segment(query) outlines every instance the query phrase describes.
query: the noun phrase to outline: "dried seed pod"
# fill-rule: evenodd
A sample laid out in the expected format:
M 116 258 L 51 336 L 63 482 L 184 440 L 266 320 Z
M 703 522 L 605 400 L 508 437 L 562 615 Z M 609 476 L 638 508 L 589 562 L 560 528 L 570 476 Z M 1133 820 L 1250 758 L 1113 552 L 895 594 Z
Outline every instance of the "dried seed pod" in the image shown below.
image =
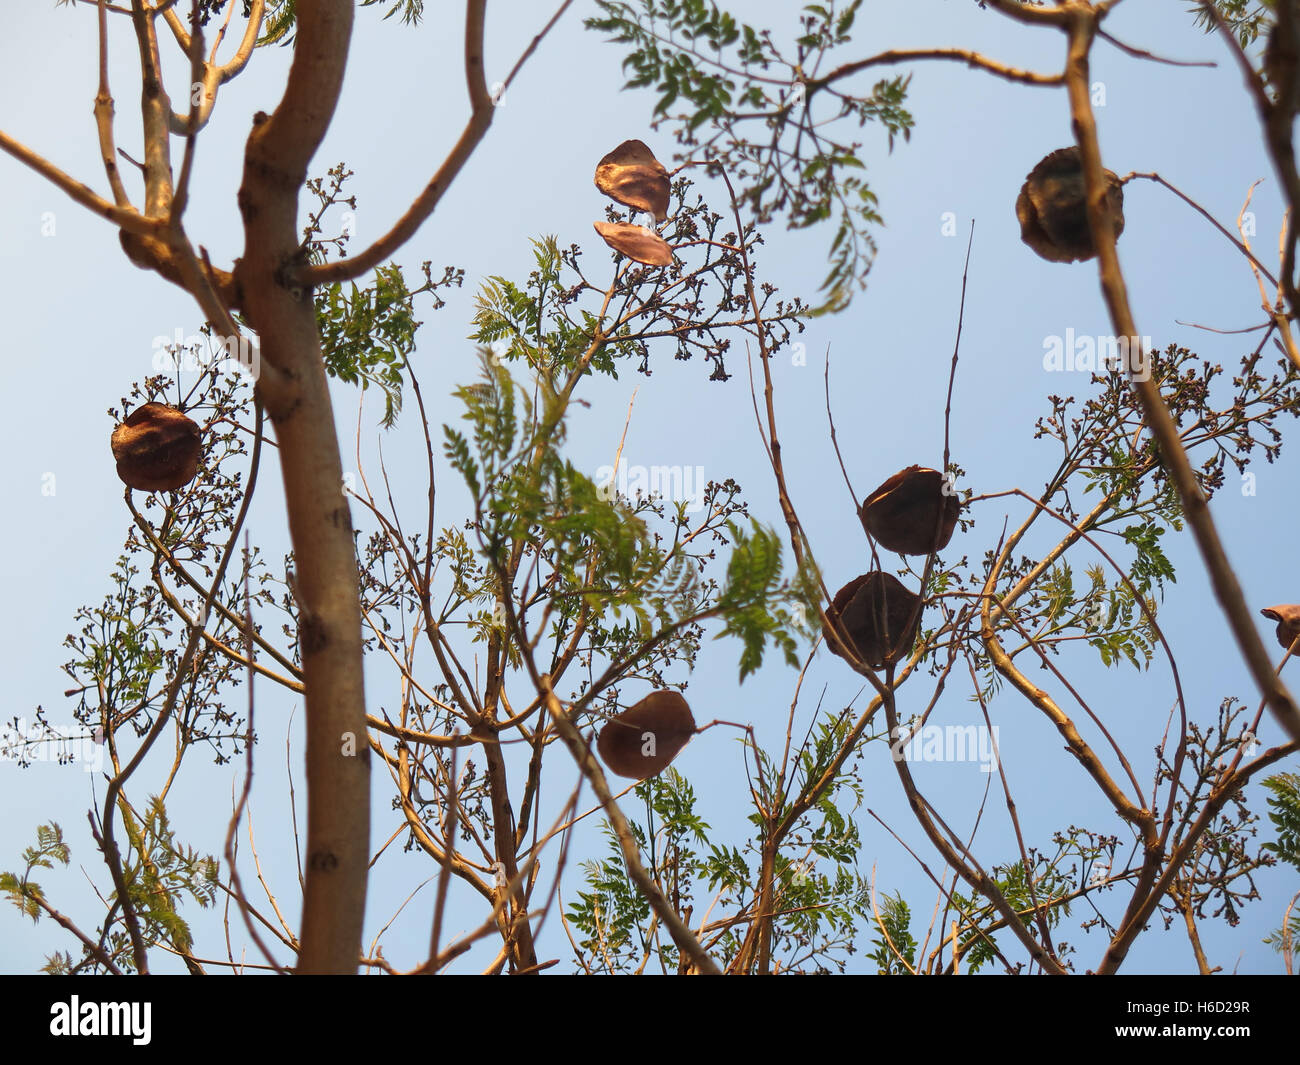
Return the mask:
M 1290 649 L 1292 642 L 1300 636 L 1300 604 L 1282 604 L 1260 610 L 1262 615 L 1278 622 L 1276 630 L 1276 637 L 1282 649 Z
M 888 550 L 907 555 L 922 555 L 943 549 L 951 539 L 961 507 L 957 495 L 945 492 L 946 485 L 942 474 L 936 470 L 913 465 L 890 477 L 865 499 L 858 513 L 864 528 L 873 539 Z
M 1056 150 L 1041 160 L 1029 174 L 1017 200 L 1016 209 L 1022 232 L 1022 240 L 1044 259 L 1056 262 L 1082 261 L 1092 259 L 1096 255 L 1087 218 L 1085 185 L 1080 154 L 1077 145 Z M 1103 170 L 1108 187 L 1106 199 L 1116 239 L 1122 234 L 1124 227 L 1122 183 L 1113 171 Z
M 646 227 L 627 223 L 595 222 L 594 227 L 610 247 L 636 261 L 650 266 L 667 266 L 673 263 L 673 255 L 671 249 L 663 239 Z
M 112 432 L 111 445 L 120 479 L 133 489 L 152 492 L 179 489 L 192 480 L 196 474 L 201 450 L 201 434 L 197 424 L 179 411 L 165 404 L 150 402 L 136 409 Z
M 602 193 L 629 207 L 651 213 L 657 222 L 666 219 L 670 193 L 670 179 L 666 169 L 642 141 L 633 139 L 625 141 L 601 159 L 595 171 L 595 183 Z
M 873 668 L 883 668 L 887 661 L 895 661 L 909 653 L 915 641 L 920 621 L 920 597 L 911 592 L 893 576 L 879 571 L 873 571 L 856 578 L 837 592 L 827 613 L 841 622 L 862 660 Z M 829 627 L 825 634 L 829 650 L 847 661 L 852 661 L 852 656 Z
M 598 751 L 602 760 L 611 771 L 623 777 L 644 780 L 661 773 L 684 748 L 696 731 L 694 720 L 686 700 L 677 691 L 661 690 L 652 693 L 626 711 L 610 719 L 600 731 L 597 742 Z

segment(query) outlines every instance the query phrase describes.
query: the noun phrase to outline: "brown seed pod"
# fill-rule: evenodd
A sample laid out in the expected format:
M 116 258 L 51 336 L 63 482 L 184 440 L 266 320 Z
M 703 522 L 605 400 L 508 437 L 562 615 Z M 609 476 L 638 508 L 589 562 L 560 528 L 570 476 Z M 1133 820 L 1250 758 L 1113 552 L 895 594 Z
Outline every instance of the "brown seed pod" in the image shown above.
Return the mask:
M 895 661 L 907 654 L 914 644 L 920 621 L 920 599 L 890 574 L 874 571 L 855 578 L 837 592 L 827 613 L 842 623 L 863 661 L 873 668 L 883 668 L 887 661 Z M 830 627 L 825 634 L 828 648 L 847 662 L 853 659 Z
M 672 264 L 673 256 L 671 249 L 663 239 L 646 227 L 627 223 L 594 222 L 594 227 L 609 246 L 635 261 L 652 266 L 667 266 Z
M 201 434 L 197 424 L 179 411 L 165 404 L 150 402 L 136 409 L 112 432 L 111 445 L 120 479 L 133 489 L 152 492 L 180 489 L 195 477 L 201 450 Z
M 599 755 L 609 770 L 623 777 L 644 780 L 657 775 L 665 769 L 687 744 L 696 731 L 695 723 L 686 700 L 677 691 L 661 690 L 652 693 L 626 711 L 610 719 L 600 731 L 597 742 Z
M 1293 641 L 1300 636 L 1300 604 L 1282 604 L 1260 610 L 1262 615 L 1278 622 L 1276 630 L 1276 637 L 1278 642 L 1283 649 L 1290 649 Z
M 907 555 L 922 555 L 943 549 L 951 539 L 961 508 L 960 499 L 954 494 L 945 494 L 945 480 L 938 470 L 913 465 L 890 477 L 865 499 L 858 513 L 864 528 L 875 541 L 888 550 Z
M 1096 255 L 1087 218 L 1085 185 L 1080 155 L 1077 146 L 1056 150 L 1040 161 L 1028 175 L 1017 200 L 1016 209 L 1022 232 L 1022 240 L 1044 259 L 1058 263 L 1090 260 Z M 1117 240 L 1124 228 L 1122 183 L 1113 171 L 1103 170 L 1108 186 L 1106 200 Z
M 666 219 L 670 195 L 670 179 L 666 169 L 642 141 L 633 139 L 625 141 L 601 159 L 595 171 L 595 183 L 602 193 L 629 207 L 651 213 L 657 222 Z

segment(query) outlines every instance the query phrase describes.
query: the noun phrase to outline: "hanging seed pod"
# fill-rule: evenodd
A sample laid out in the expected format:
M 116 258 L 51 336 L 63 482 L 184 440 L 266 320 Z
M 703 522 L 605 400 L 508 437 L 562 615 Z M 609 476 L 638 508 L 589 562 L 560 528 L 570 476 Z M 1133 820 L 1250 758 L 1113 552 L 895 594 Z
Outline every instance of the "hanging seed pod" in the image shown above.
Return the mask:
M 687 744 L 696 731 L 694 720 L 686 700 L 676 690 L 655 691 L 626 711 L 610 719 L 600 731 L 597 742 L 598 752 L 608 769 L 621 776 L 641 781 L 657 775 L 667 767 Z
M 861 505 L 859 515 L 864 528 L 875 541 L 888 550 L 904 555 L 922 555 L 943 549 L 951 539 L 962 506 L 956 494 L 945 494 L 945 480 L 938 470 L 913 465 L 888 478 Z
M 594 227 L 608 245 L 629 258 L 646 265 L 657 266 L 667 266 L 673 263 L 673 255 L 671 249 L 663 239 L 646 227 L 627 223 L 595 222 Z
M 1016 209 L 1022 232 L 1022 240 L 1044 259 L 1058 263 L 1090 260 L 1096 255 L 1087 218 L 1085 185 L 1081 160 L 1077 145 L 1056 150 L 1041 160 L 1029 174 L 1017 200 Z M 1122 234 L 1124 227 L 1122 183 L 1113 171 L 1103 170 L 1108 187 L 1106 200 L 1116 239 Z
M 1279 644 L 1283 649 L 1290 649 L 1292 643 L 1300 634 L 1300 604 L 1284 604 L 1262 609 L 1260 614 L 1277 622 L 1276 637 Z
M 890 574 L 873 571 L 856 578 L 837 592 L 827 613 L 839 619 L 852 641 L 860 658 L 873 668 L 883 668 L 887 661 L 896 661 L 909 653 L 915 641 L 920 621 L 920 599 Z M 853 658 L 829 627 L 825 634 L 829 650 L 848 661 Z
M 196 475 L 201 448 L 201 434 L 197 424 L 179 411 L 165 404 L 150 402 L 136 409 L 112 432 L 111 445 L 120 479 L 133 489 L 152 492 L 178 489 L 189 483 Z
M 670 195 L 670 179 L 666 168 L 657 160 L 648 146 L 641 141 L 633 139 L 625 141 L 601 159 L 595 171 L 595 183 L 601 192 L 622 204 L 652 214 L 657 222 L 666 219 Z

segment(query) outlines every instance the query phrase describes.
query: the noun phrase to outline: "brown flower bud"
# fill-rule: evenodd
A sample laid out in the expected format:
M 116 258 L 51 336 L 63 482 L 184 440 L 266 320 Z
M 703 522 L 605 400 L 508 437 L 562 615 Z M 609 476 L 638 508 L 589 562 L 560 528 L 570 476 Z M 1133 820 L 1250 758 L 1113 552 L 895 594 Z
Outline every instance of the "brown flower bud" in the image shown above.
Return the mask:
M 1022 240 L 1044 259 L 1056 262 L 1082 261 L 1092 259 L 1096 254 L 1087 217 L 1085 184 L 1080 154 L 1077 145 L 1056 150 L 1041 160 L 1029 174 L 1017 200 L 1016 209 L 1022 232 Z M 1106 203 L 1117 240 L 1124 228 L 1122 183 L 1113 171 L 1103 170 L 1107 184 Z
M 911 592 L 893 576 L 879 571 L 873 571 L 855 578 L 837 592 L 827 613 L 833 618 L 838 618 L 850 638 L 859 658 L 872 668 L 883 668 L 887 661 L 895 661 L 909 653 L 915 641 L 920 621 L 920 597 Z M 831 628 L 825 631 L 826 643 L 832 652 L 850 662 L 854 659 Z
M 180 489 L 196 476 L 201 447 L 201 434 L 197 424 L 179 411 L 165 404 L 150 402 L 136 409 L 112 432 L 111 445 L 120 479 L 133 489 L 151 492 Z
M 865 499 L 858 513 L 863 527 L 874 540 L 888 550 L 907 555 L 921 555 L 944 549 L 952 537 L 961 507 L 959 499 L 948 488 L 942 474 L 936 470 L 913 465 L 890 477 Z
M 695 723 L 686 700 L 676 690 L 655 691 L 626 711 L 610 719 L 600 731 L 597 742 L 598 752 L 608 769 L 620 776 L 640 780 L 656 776 L 666 768 L 687 744 L 696 731 Z

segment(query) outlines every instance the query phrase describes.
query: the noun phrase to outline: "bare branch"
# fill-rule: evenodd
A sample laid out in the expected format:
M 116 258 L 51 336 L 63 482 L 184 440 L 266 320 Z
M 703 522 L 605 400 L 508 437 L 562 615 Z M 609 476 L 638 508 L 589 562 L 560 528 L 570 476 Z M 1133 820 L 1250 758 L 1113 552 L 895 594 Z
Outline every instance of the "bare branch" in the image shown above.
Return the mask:
M 1208 507 L 1172 419 L 1154 381 L 1134 372 L 1131 381 L 1145 412 L 1150 429 L 1159 444 L 1162 462 L 1179 494 L 1187 521 L 1192 529 L 1218 599 L 1252 675 L 1267 697 L 1274 716 L 1287 734 L 1300 743 L 1300 708 L 1273 670 L 1235 574 L 1227 558 Z M 1094 245 L 1097 249 L 1102 291 L 1118 336 L 1140 337 L 1128 300 L 1127 290 L 1116 253 L 1114 232 L 1105 205 L 1106 188 L 1089 89 L 1089 51 L 1096 25 L 1096 15 L 1089 7 L 1066 8 L 1070 38 L 1067 79 L 1072 119 L 1081 154 L 1087 191 L 1087 209 Z
M 974 69 L 981 69 L 1010 81 L 1039 86 L 1056 86 L 1064 84 L 1064 74 L 1044 74 L 1005 65 L 968 50 L 955 48 L 937 48 L 933 49 L 904 49 L 892 50 L 861 60 L 846 64 L 819 78 L 809 79 L 806 83 L 808 95 L 836 81 L 871 67 L 917 60 L 940 59 L 962 62 Z
M 1155 62 L 1180 67 L 1217 67 L 1216 63 L 1212 61 L 1192 61 L 1176 60 L 1156 55 L 1150 52 L 1127 44 L 1099 27 L 1097 31 L 1098 36 L 1130 56 Z
M 468 0 L 464 52 L 465 74 L 472 112 L 457 142 L 424 190 L 388 233 L 358 255 L 301 270 L 298 275 L 303 285 L 313 287 L 359 277 L 391 257 L 419 228 L 431 215 L 486 133 L 496 108 L 486 82 L 483 63 L 483 37 L 486 0 Z M 504 84 L 508 86 L 522 65 L 573 1 L 565 0 L 563 4 L 518 60 Z
M 988 6 L 1017 21 L 1028 24 L 1065 26 L 1066 13 L 1062 7 L 1048 8 L 1036 6 L 1027 6 L 1014 0 L 985 0 Z
M 0 131 L 0 148 L 49 180 L 78 203 L 112 222 L 125 231 L 143 237 L 159 237 L 164 231 L 163 226 L 158 220 L 147 218 L 131 207 L 114 205 L 103 199 L 89 187 L 76 180 L 22 144 Z

